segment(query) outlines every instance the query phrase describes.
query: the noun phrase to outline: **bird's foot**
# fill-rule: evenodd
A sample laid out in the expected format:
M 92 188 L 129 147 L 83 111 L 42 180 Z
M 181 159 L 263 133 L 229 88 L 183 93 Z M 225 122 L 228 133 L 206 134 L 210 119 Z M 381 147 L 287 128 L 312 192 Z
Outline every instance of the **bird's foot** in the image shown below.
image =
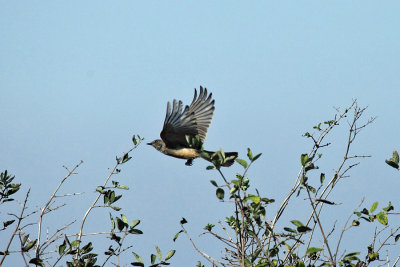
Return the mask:
M 192 166 L 193 164 L 193 159 L 188 159 L 185 164 L 187 166 Z

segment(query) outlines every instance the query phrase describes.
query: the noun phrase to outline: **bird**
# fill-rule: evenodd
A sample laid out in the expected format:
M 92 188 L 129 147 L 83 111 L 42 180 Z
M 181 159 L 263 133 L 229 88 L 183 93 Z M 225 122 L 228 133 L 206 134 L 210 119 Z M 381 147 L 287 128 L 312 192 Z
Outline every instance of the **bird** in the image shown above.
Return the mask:
M 212 97 L 212 93 L 208 94 L 207 89 L 200 86 L 200 91 L 198 96 L 196 87 L 191 105 L 186 105 L 183 109 L 183 103 L 174 99 L 172 102 L 172 110 L 170 101 L 167 104 L 167 108 L 163 128 L 160 134 L 161 139 L 157 139 L 147 144 L 152 146 L 157 150 L 166 155 L 187 160 L 184 165 L 191 166 L 195 158 L 202 158 L 208 161 L 212 162 L 216 153 L 202 149 L 202 146 L 206 138 L 208 129 L 211 123 L 215 107 L 215 101 Z M 220 166 L 228 167 L 233 164 L 238 155 L 238 152 L 224 152 L 225 159 Z M 197 140 L 196 145 L 190 142 L 190 140 Z

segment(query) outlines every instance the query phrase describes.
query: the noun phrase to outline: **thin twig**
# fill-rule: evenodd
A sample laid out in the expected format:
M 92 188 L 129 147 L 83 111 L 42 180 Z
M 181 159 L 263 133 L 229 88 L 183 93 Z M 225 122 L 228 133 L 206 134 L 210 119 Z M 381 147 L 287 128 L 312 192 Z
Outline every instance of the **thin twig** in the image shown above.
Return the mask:
M 192 245 L 199 254 L 201 255 L 214 266 L 217 263 L 224 265 L 223 263 L 213 258 L 200 250 L 196 245 L 189 234 L 188 233 L 182 223 L 180 224 L 182 229 L 190 241 Z
M 58 191 L 64 182 L 73 174 L 75 174 L 74 171 L 84 162 L 82 161 L 81 161 L 70 171 L 64 166 L 65 169 L 67 169 L 68 173 L 60 182 L 56 189 L 53 193 L 50 198 L 41 210 L 38 226 L 38 236 L 36 246 L 36 257 L 39 257 L 40 240 L 41 238 L 42 223 L 44 214 L 46 213 L 50 206 Z
M 78 242 L 80 242 L 83 235 L 83 228 L 86 220 L 89 214 L 93 209 L 102 195 L 103 194 L 99 192 L 97 196 L 93 202 L 84 215 L 84 216 L 82 220 L 78 236 L 77 237 Z M 119 160 L 117 160 L 116 164 L 110 172 L 103 185 L 104 188 L 107 184 L 110 178 L 115 174 L 116 174 L 117 167 L 121 164 Z M 124 155 L 128 154 L 138 147 L 142 141 L 139 139 L 136 145 L 133 146 L 128 152 L 124 153 Z M 78 258 L 79 253 L 79 249 L 78 249 L 76 254 L 75 257 Z
M 28 189 L 21 211 L 19 218 L 18 216 L 18 221 L 16 226 L 6 247 L 6 248 L 3 253 L 4 253 L 2 258 L 0 262 L 0 266 L 2 266 L 5 259 L 9 252 L 9 249 L 14 238 L 19 229 L 19 227 L 23 218 L 23 214 L 26 208 L 26 204 L 30 193 L 30 189 Z

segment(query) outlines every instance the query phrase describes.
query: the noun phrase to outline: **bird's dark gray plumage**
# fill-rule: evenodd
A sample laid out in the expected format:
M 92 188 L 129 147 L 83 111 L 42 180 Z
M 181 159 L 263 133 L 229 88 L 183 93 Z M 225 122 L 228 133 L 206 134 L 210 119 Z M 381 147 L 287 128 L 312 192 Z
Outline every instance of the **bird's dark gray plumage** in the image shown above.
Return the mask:
M 164 125 L 160 135 L 162 140 L 158 139 L 147 144 L 151 145 L 159 151 L 167 155 L 188 160 L 186 165 L 191 165 L 193 159 L 199 157 L 203 158 L 210 161 L 210 157 L 205 157 L 201 155 L 197 149 L 191 147 L 187 141 L 187 137 L 193 137 L 198 136 L 202 145 L 207 137 L 207 132 L 212 120 L 213 115 L 215 108 L 215 102 L 212 98 L 212 93 L 208 94 L 207 89 L 200 86 L 200 91 L 198 96 L 196 88 L 191 105 L 183 107 L 182 101 L 173 100 L 171 109 L 171 103 L 168 101 Z M 237 156 L 237 152 L 226 152 L 225 154 L 226 158 L 232 158 L 225 162 L 222 166 L 229 166 L 233 164 L 234 160 Z M 202 151 L 211 156 L 214 152 L 209 151 Z

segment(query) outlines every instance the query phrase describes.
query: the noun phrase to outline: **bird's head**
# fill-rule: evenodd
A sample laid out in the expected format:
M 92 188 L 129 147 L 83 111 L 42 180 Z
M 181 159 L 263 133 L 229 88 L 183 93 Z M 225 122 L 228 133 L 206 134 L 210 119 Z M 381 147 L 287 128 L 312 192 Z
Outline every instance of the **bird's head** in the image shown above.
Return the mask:
M 157 139 L 149 143 L 147 143 L 147 144 L 152 146 L 159 151 L 161 151 L 164 147 L 165 149 L 165 144 L 161 139 Z

